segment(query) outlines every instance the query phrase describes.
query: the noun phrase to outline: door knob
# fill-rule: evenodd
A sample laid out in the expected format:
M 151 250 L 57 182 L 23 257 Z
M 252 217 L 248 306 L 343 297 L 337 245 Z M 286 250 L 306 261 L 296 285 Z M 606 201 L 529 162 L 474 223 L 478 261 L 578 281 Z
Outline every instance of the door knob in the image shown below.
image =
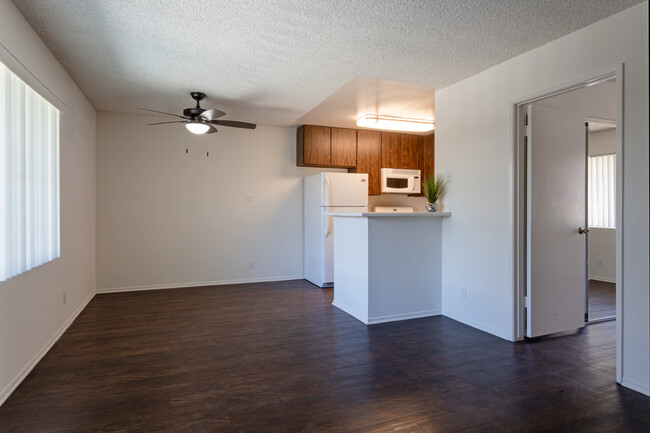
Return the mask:
M 578 233 L 581 234 L 588 234 L 590 230 L 586 227 L 579 227 L 578 229 Z

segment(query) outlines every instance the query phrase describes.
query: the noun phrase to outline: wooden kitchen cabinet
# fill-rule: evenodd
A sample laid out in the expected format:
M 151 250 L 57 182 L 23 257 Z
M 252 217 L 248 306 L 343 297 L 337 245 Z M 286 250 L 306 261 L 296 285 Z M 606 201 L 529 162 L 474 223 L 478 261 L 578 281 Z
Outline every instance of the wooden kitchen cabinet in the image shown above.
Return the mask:
M 369 177 L 368 191 L 370 195 L 379 195 L 381 191 L 381 168 L 415 169 L 420 170 L 422 179 L 434 172 L 434 135 L 422 136 L 407 134 L 330 127 L 311 125 L 305 125 L 298 128 L 297 133 L 297 166 L 340 168 L 348 168 L 351 173 L 367 173 Z
M 433 171 L 433 135 L 427 136 L 422 136 L 406 134 L 390 133 L 382 133 L 381 140 L 382 163 L 381 168 L 390 168 L 420 170 L 422 180 L 426 174 Z M 421 187 L 422 192 L 418 195 L 424 195 Z
M 365 173 L 369 174 L 368 195 L 378 195 L 381 193 L 380 182 L 380 172 L 382 161 L 382 133 L 375 131 L 357 130 L 357 164 L 355 169 L 351 169 L 350 172 L 357 173 Z
M 297 129 L 297 166 L 333 167 L 350 168 L 356 166 L 356 130 L 351 129 L 335 128 L 311 125 L 303 125 Z
M 394 133 L 389 133 L 381 132 L 381 168 L 400 168 L 401 162 L 401 139 L 400 134 Z
M 424 136 L 423 151 L 423 162 L 422 177 L 423 181 L 427 176 L 434 174 L 435 150 L 435 134 L 430 134 L 432 135 Z
M 305 125 L 298 128 L 297 133 L 297 166 L 328 166 L 330 162 L 330 154 L 331 128 L 322 126 Z
M 423 159 L 423 137 L 414 135 L 401 135 L 401 163 L 399 168 L 418 170 L 422 171 Z
M 357 130 L 340 128 L 331 128 L 330 166 L 335 167 L 356 167 L 357 161 Z
M 382 164 L 382 168 L 415 169 L 423 170 L 423 146 L 424 138 L 420 136 L 404 134 L 390 133 L 382 133 Z

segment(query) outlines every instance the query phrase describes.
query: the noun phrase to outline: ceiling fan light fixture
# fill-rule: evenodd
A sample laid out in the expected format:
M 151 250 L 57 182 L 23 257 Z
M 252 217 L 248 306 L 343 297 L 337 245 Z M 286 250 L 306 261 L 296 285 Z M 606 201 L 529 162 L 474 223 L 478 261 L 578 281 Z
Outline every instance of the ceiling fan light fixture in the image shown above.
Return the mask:
M 163 114 L 181 119 L 182 120 L 149 123 L 148 125 L 156 125 L 172 123 L 177 123 L 184 124 L 187 130 L 192 133 L 197 135 L 206 134 L 210 134 L 218 132 L 216 125 L 231 127 L 236 128 L 255 129 L 257 124 L 231 120 L 222 120 L 221 117 L 227 114 L 219 109 L 204 109 L 200 107 L 200 101 L 205 98 L 205 94 L 201 92 L 191 92 L 191 96 L 196 102 L 196 107 L 185 108 L 182 115 L 144 108 L 141 109 L 143 110 L 159 114 Z
M 401 117 L 373 114 L 365 114 L 357 119 L 357 126 L 362 127 L 376 129 L 391 130 L 413 132 L 425 132 L 435 130 L 435 124 L 433 120 L 406 118 Z
M 186 129 L 192 133 L 195 134 L 202 134 L 206 133 L 209 129 L 210 128 L 208 124 L 202 122 L 198 122 L 194 121 L 195 122 L 189 122 L 185 124 Z

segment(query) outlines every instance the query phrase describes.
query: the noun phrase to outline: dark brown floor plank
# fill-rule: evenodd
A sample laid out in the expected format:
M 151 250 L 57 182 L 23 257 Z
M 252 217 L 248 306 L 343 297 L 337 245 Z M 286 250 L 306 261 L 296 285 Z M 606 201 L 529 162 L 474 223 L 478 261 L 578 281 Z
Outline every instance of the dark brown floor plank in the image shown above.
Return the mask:
M 616 284 L 612 283 L 595 280 L 589 280 L 588 288 L 589 292 L 589 320 L 601 320 L 607 318 L 616 318 Z
M 469 431 L 646 431 L 650 422 L 650 398 L 615 385 L 615 322 L 595 323 L 571 335 L 513 344 L 444 317 L 437 317 L 367 326 L 332 306 L 333 289 L 319 289 L 302 280 L 296 281 L 97 295 L 58 342 L 0 409 L 0 432 L 381 432 L 423 433 Z

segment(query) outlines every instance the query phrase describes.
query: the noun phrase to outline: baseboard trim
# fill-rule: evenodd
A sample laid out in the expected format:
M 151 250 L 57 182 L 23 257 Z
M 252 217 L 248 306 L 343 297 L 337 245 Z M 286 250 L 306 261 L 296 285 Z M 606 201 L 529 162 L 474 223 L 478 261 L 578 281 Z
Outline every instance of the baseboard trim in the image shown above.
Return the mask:
M 368 318 L 368 325 L 391 322 L 395 321 L 415 319 L 420 318 L 441 315 L 442 313 L 441 309 L 437 309 L 433 310 L 427 310 L 416 312 L 399 314 L 382 316 Z
M 503 334 L 500 330 L 483 324 L 472 320 L 467 319 L 461 316 L 447 313 L 443 312 L 442 314 L 447 317 L 474 328 L 479 330 L 493 335 L 508 341 L 515 341 L 510 334 Z
M 362 322 L 363 324 L 368 325 L 367 319 L 367 315 L 363 315 L 361 314 L 357 311 L 345 305 L 338 302 L 334 299 L 331 305 L 339 309 L 353 317 L 358 320 Z M 363 319 L 366 318 L 366 320 Z
M 441 315 L 442 313 L 441 309 L 427 310 L 416 312 L 372 317 L 368 317 L 349 307 L 333 300 L 332 305 L 350 315 L 366 325 L 370 325 L 405 320 Z
M 80 305 L 49 340 L 31 359 L 14 378 L 0 393 L 0 407 L 4 403 L 20 384 L 60 338 L 93 298 L 96 292 L 92 292 Z
M 650 397 L 650 384 L 647 383 L 643 383 L 632 380 L 627 379 L 623 377 L 620 383 L 623 386 L 630 389 L 643 394 Z
M 180 283 L 163 284 L 139 286 L 133 286 L 110 288 L 105 288 L 97 289 L 97 294 L 116 293 L 123 292 L 170 289 L 180 288 L 201 287 L 219 285 L 254 283 L 281 281 L 304 279 L 303 275 L 292 275 L 294 276 L 267 277 L 244 279 L 223 280 L 215 281 L 194 282 Z
M 603 277 L 597 276 L 589 276 L 589 278 L 587 279 L 592 280 L 599 281 L 611 283 L 616 283 L 616 278 Z

